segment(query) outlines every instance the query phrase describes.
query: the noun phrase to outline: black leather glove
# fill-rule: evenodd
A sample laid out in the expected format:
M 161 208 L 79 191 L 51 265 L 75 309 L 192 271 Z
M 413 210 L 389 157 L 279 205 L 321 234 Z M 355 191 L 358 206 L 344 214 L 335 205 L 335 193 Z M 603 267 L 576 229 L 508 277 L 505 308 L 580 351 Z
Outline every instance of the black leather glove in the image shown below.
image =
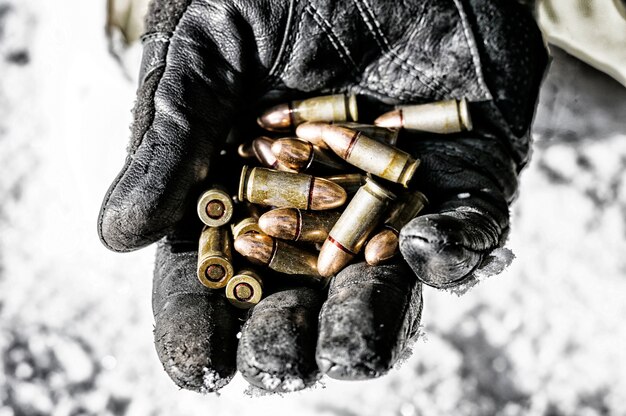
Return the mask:
M 252 384 L 271 390 L 296 390 L 314 382 L 323 372 L 333 377 L 353 379 L 375 377 L 388 371 L 419 325 L 422 299 L 419 280 L 437 287 L 449 287 L 468 281 L 490 251 L 500 245 L 508 228 L 508 209 L 517 189 L 517 177 L 529 154 L 529 128 L 547 58 L 539 31 L 525 9 L 510 0 L 419 0 L 390 3 L 376 0 L 335 1 L 215 0 L 153 0 L 147 19 L 143 64 L 128 159 L 105 197 L 98 225 L 103 244 L 115 251 L 131 251 L 162 239 L 158 247 L 154 283 L 155 344 L 166 371 L 181 388 L 213 392 L 228 382 L 238 368 Z M 401 252 L 415 275 L 401 258 L 388 266 L 369 267 L 361 263 L 350 266 L 333 279 L 328 295 L 306 287 L 273 292 L 251 311 L 238 341 L 239 319 L 220 292 L 207 290 L 195 278 L 197 237 L 200 230 L 193 218 L 193 207 L 203 185 L 233 179 L 216 157 L 232 127 L 253 119 L 267 105 L 295 98 L 339 92 L 358 93 L 363 104 L 362 113 L 368 121 L 397 104 L 466 97 L 471 103 L 474 131 L 450 136 L 408 135 L 401 145 L 423 161 L 412 186 L 426 194 L 431 201 L 429 212 L 408 224 L 401 232 Z

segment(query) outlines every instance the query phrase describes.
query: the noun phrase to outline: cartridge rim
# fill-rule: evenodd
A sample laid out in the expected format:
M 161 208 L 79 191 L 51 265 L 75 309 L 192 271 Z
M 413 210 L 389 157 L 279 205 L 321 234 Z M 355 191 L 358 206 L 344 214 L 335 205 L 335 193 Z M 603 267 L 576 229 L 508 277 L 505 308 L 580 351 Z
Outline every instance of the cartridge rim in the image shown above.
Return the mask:
M 250 169 L 248 165 L 244 165 L 241 172 L 238 191 L 238 197 L 239 201 L 243 201 L 246 199 L 245 196 L 245 190 L 247 185 L 247 181 L 249 176 L 249 171 Z
M 256 157 L 252 144 L 252 141 L 248 141 L 246 142 L 240 143 L 237 148 L 237 152 L 239 156 L 245 159 L 251 159 Z
M 259 302 L 262 296 L 262 282 L 259 276 L 254 271 L 244 270 L 229 280 L 226 286 L 226 297 L 233 306 L 243 309 L 251 308 Z M 253 292 L 247 299 L 242 299 L 237 296 L 237 287 L 240 285 L 244 285 Z
M 215 289 L 223 288 L 233 276 L 234 272 L 232 264 L 226 257 L 218 255 L 210 255 L 200 259 L 197 272 L 198 279 L 206 288 Z M 210 278 L 208 271 L 213 266 L 220 267 L 225 274 L 217 280 Z
M 232 200 L 228 194 L 219 188 L 213 188 L 203 193 L 200 197 L 197 204 L 197 213 L 202 222 L 207 226 L 218 227 L 228 223 L 232 217 L 234 209 Z M 215 203 L 218 204 L 218 210 L 221 210 L 221 214 L 211 214 L 209 211 L 210 205 Z
M 263 234 L 262 230 L 258 224 L 258 220 L 252 217 L 247 217 L 232 226 L 233 240 L 240 236 L 245 234 L 252 233 L 256 233 Z
M 399 178 L 398 182 L 406 188 L 408 188 L 408 185 L 415 173 L 421 162 L 420 159 L 413 159 L 413 162 L 407 164 Z
M 473 125 L 469 111 L 468 101 L 463 97 L 458 103 L 459 109 L 458 107 L 461 128 L 467 131 L 471 131 L 473 129 Z
M 358 121 L 358 107 L 357 103 L 356 96 L 355 94 L 352 94 L 347 97 L 348 104 L 347 108 L 348 112 L 347 116 L 348 116 L 349 121 L 356 122 Z
M 383 200 L 396 200 L 396 195 L 392 192 L 384 188 L 379 184 L 371 177 L 366 177 L 365 181 L 365 185 L 363 185 L 368 191 L 371 194 L 377 198 Z
M 428 199 L 425 194 L 419 191 L 413 191 L 413 194 L 414 198 L 419 199 L 423 206 L 427 206 L 430 203 Z

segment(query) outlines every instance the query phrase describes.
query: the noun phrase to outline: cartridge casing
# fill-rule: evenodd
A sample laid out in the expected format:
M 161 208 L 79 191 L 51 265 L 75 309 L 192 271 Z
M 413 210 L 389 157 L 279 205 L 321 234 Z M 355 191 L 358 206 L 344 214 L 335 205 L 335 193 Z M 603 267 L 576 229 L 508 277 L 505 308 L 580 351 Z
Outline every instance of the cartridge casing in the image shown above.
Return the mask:
M 358 132 L 342 127 L 327 124 L 314 126 L 306 129 L 298 130 L 298 134 L 303 138 L 321 136 L 326 143 L 337 155 L 353 165 L 365 171 L 390 181 L 400 183 L 406 187 L 417 169 L 419 162 L 406 152 L 381 142 L 372 139 Z
M 460 132 L 465 130 L 469 131 L 473 128 L 468 106 L 467 101 L 463 99 L 461 100 L 454 100 L 442 101 L 418 105 L 404 106 L 400 107 L 402 123 L 403 128 L 411 130 L 442 134 L 447 134 Z
M 258 124 L 265 129 L 273 131 L 286 131 L 306 121 L 358 121 L 358 112 L 356 99 L 355 95 L 335 94 L 337 95 L 322 96 L 301 100 L 293 101 L 287 104 L 280 104 L 269 109 L 260 116 L 258 120 Z
M 214 186 L 214 187 L 203 193 L 200 197 L 197 204 L 197 212 L 199 217 L 204 224 L 213 227 L 219 227 L 229 222 L 232 217 L 234 209 L 233 202 L 227 192 L 221 186 Z
M 321 96 L 299 101 L 293 101 L 291 114 L 293 120 L 292 124 L 295 126 L 307 121 L 358 121 L 358 111 L 356 99 L 355 95 L 335 94 L 337 95 Z
M 367 179 L 365 184 L 355 195 L 329 233 L 329 239 L 341 246 L 341 248 L 355 254 L 359 253 L 361 248 L 368 236 L 380 221 L 390 200 L 395 199 L 395 195 L 383 188 L 371 179 Z
M 395 198 L 394 194 L 381 187 L 372 179 L 368 178 L 365 185 L 356 193 L 332 229 L 320 252 L 318 260 L 318 270 L 321 275 L 329 277 L 335 274 L 349 263 L 356 254 L 360 251 L 368 236 L 380 221 L 389 202 Z
M 198 254 L 198 265 L 197 274 L 200 281 L 204 286 L 212 289 L 216 289 L 224 287 L 233 275 L 232 257 L 230 236 L 226 227 L 210 227 L 206 226 L 203 230 L 200 236 Z
M 278 239 L 274 239 L 275 247 L 274 253 L 267 267 L 280 273 L 295 275 L 301 275 L 310 276 L 321 282 L 321 277 L 317 270 L 317 256 L 314 254 L 289 244 Z
M 252 203 L 277 207 L 289 207 L 303 209 L 319 210 L 336 208 L 344 204 L 347 197 L 346 192 L 338 185 L 323 179 L 304 174 L 283 172 L 262 168 L 251 168 L 244 166 L 241 176 L 238 196 L 241 201 L 246 200 Z
M 366 124 L 351 122 L 340 122 L 338 123 L 332 123 L 337 126 L 348 128 L 352 130 L 357 131 L 375 140 L 388 144 L 392 146 L 396 146 L 400 130 L 397 128 L 389 128 Z
M 319 275 L 317 268 L 317 258 L 314 254 L 264 234 L 249 234 L 241 236 L 235 240 L 235 247 L 237 251 L 251 261 L 268 267 L 277 272 L 289 275 L 301 282 L 306 284 L 325 285 L 329 282 Z
M 226 297 L 233 306 L 243 309 L 248 309 L 257 304 L 261 300 L 263 292 L 263 286 L 261 277 L 255 272 L 251 270 L 242 270 L 230 280 L 226 286 Z
M 363 135 L 361 133 L 357 133 L 352 140 L 351 144 L 341 156 L 349 163 L 377 176 L 391 181 L 400 183 L 406 187 L 413 176 L 419 164 L 417 160 L 411 157 L 408 153 L 392 147 Z

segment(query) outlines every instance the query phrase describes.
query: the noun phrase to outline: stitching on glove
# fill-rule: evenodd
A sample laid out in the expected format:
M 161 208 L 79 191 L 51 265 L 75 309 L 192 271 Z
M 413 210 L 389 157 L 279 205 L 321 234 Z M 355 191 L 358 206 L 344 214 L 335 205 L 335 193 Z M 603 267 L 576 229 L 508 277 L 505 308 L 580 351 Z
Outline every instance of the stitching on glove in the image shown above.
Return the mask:
M 487 99 L 493 99 L 492 95 L 487 87 L 482 71 L 482 67 L 479 55 L 476 46 L 476 42 L 470 31 L 468 21 L 467 23 L 467 18 L 460 0 L 453 0 L 461 19 L 461 23 L 463 28 L 463 32 L 471 54 L 475 72 L 477 76 L 480 89 Z
M 285 54 L 286 57 L 284 66 L 280 73 L 280 75 L 276 77 L 276 82 L 279 82 L 281 78 L 283 78 L 284 74 L 292 67 L 293 63 L 293 51 L 295 44 L 295 37 L 302 31 L 302 27 L 304 20 L 301 13 L 299 14 L 300 19 L 297 26 L 297 29 L 289 34 L 288 43 L 288 50 Z
M 394 57 L 393 61 L 399 64 L 402 69 L 403 69 L 417 80 L 421 84 L 437 96 L 443 91 L 443 93 L 451 93 L 448 89 L 437 81 L 425 75 L 416 65 L 406 58 L 400 57 L 393 49 L 390 43 L 384 35 L 381 28 L 380 23 L 375 16 L 371 7 L 366 0 L 355 0 L 355 3 L 368 27 L 372 30 L 366 15 L 358 5 L 359 1 L 361 1 L 374 25 L 376 28 L 376 33 L 372 32 L 373 35 L 380 47 L 387 53 Z M 429 85 L 434 83 L 435 87 Z M 426 78 L 425 82 L 422 78 Z
M 423 98 L 422 96 L 418 94 L 414 91 L 410 91 L 397 86 L 385 85 L 381 83 L 374 81 L 368 80 L 364 83 L 367 85 L 360 84 L 361 89 L 364 91 L 368 91 L 374 94 L 377 94 L 387 98 L 393 98 L 402 101 L 410 101 Z M 390 90 L 395 90 L 401 93 L 390 93 Z
M 358 75 L 358 67 L 350 55 L 350 53 L 347 47 L 332 29 L 332 27 L 328 21 L 315 9 L 309 1 L 305 9 L 313 18 L 318 27 L 325 33 L 332 45 L 346 65 L 347 66 L 351 67 L 351 71 L 353 75 Z
M 163 53 L 163 60 L 167 54 L 169 41 L 170 41 L 168 34 L 161 32 L 156 32 L 142 37 L 141 41 L 144 49 L 138 82 L 140 88 L 144 85 L 145 81 L 157 70 L 165 67 L 165 61 L 160 59 L 161 57 L 161 53 Z M 164 51 L 157 49 L 160 47 L 150 47 L 150 44 L 161 43 L 163 44 Z M 131 143 L 131 144 L 136 151 L 137 144 Z M 129 148 L 129 153 L 133 154 L 134 151 L 131 153 Z
M 500 192 L 504 193 L 505 190 L 501 183 L 501 175 L 497 175 L 493 172 L 485 167 L 485 164 L 480 161 L 468 152 L 464 152 L 463 149 L 459 149 L 451 144 L 440 142 L 435 143 L 421 145 L 421 150 L 427 150 L 453 158 L 459 159 L 463 162 L 468 161 L 472 163 L 474 171 L 477 173 L 481 173 L 491 179 L 493 183 L 498 185 Z M 494 158 L 497 159 L 494 163 L 498 162 L 500 158 Z
M 291 49 L 293 36 L 295 32 L 291 30 L 294 23 L 295 0 L 290 0 L 288 15 L 282 42 L 278 52 L 276 60 L 267 75 L 267 80 L 276 77 L 278 72 L 283 68 L 286 61 L 286 58 L 289 54 Z

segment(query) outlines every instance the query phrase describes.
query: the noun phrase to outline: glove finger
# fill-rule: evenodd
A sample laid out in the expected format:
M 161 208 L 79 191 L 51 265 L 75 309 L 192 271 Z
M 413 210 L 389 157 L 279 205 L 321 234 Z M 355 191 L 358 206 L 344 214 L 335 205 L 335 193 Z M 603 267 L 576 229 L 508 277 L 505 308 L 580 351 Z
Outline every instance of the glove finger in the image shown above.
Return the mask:
M 466 282 L 491 251 L 500 246 L 509 228 L 509 217 L 508 204 L 513 200 L 517 186 L 516 167 L 505 147 L 495 139 L 478 137 L 458 137 L 453 140 L 434 140 L 415 143 L 413 151 L 421 155 L 422 162 L 414 186 L 424 192 L 430 201 L 429 214 L 415 218 L 401 229 L 399 243 L 400 251 L 417 276 L 423 283 L 440 288 L 452 287 Z
M 229 305 L 222 291 L 206 289 L 196 278 L 197 252 L 193 250 L 194 243 L 174 242 L 166 239 L 158 244 L 153 291 L 153 311 L 155 319 L 154 333 L 156 350 L 166 372 L 179 387 L 200 392 L 216 391 L 228 383 L 236 372 L 235 358 L 237 341 L 236 335 L 240 327 L 237 310 Z
M 317 337 L 318 314 L 323 300 L 320 292 L 314 289 L 301 287 L 277 292 L 262 300 L 252 311 L 243 328 L 237 355 L 237 367 L 247 381 L 261 389 L 277 392 L 289 392 L 302 389 L 314 383 L 320 376 L 315 360 L 315 345 Z
M 371 266 L 361 263 L 349 266 L 337 275 L 331 283 L 328 298 L 321 309 L 316 357 L 320 370 L 332 378 L 353 380 L 373 378 L 385 374 L 393 365 L 409 340 L 417 333 L 421 316 L 422 304 L 421 285 L 403 261 L 395 264 L 382 266 Z
M 484 258 L 498 246 L 503 231 L 485 214 L 473 211 L 468 208 L 435 214 L 427 215 L 416 218 L 404 227 L 400 234 L 400 250 L 403 255 L 419 279 L 424 283 L 437 288 L 444 288 L 456 286 L 466 281 L 482 263 Z
M 116 251 L 129 251 L 149 244 L 166 235 L 183 216 L 185 206 L 196 201 L 198 191 L 194 187 L 207 178 L 215 152 L 226 138 L 239 97 L 241 74 L 222 55 L 224 48 L 219 42 L 227 42 L 233 29 L 233 22 L 225 17 L 222 23 L 224 27 L 209 27 L 197 16 L 211 11 L 185 11 L 192 8 L 211 8 L 206 4 L 194 3 L 188 7 L 189 1 L 179 1 L 163 7 L 162 14 L 172 9 L 177 12 L 158 23 L 153 23 L 155 32 L 145 36 L 142 81 L 134 111 L 134 122 L 132 128 L 132 140 L 126 162 L 105 196 L 101 210 L 98 225 L 100 237 L 105 246 Z M 155 1 L 153 6 L 158 8 L 164 1 Z M 221 36 L 210 36 L 214 32 L 219 32 Z

